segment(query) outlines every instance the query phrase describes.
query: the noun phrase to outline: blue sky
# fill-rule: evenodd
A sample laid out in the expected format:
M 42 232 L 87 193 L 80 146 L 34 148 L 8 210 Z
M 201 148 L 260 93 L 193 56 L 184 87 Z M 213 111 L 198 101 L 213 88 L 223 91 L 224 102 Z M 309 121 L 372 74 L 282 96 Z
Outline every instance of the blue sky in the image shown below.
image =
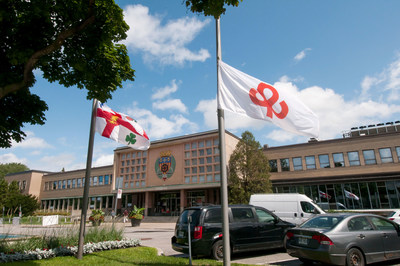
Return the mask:
M 319 1 L 245 0 L 236 8 L 229 7 L 221 19 L 222 61 L 248 74 L 282 89 L 290 90 L 306 104 L 320 119 L 320 140 L 342 137 L 342 133 L 352 127 L 399 120 L 400 106 L 400 21 L 398 17 L 400 1 L 390 0 Z M 216 101 L 216 62 L 215 19 L 193 14 L 179 1 L 149 1 L 116 1 L 125 11 L 125 19 L 131 28 L 125 41 L 136 77 L 134 82 L 126 82 L 123 87 L 115 92 L 107 104 L 116 111 L 128 114 L 139 122 L 153 141 L 217 128 Z M 86 91 L 72 87 L 68 88 L 42 80 L 40 71 L 35 71 L 37 82 L 31 90 L 48 103 L 47 120 L 44 126 L 26 125 L 24 129 L 27 134 L 26 140 L 7 149 L 0 149 L 0 163 L 20 162 L 35 170 L 58 171 L 85 168 L 89 133 L 91 102 L 86 99 Z M 275 146 L 306 142 L 308 138 L 285 132 L 271 124 L 225 112 L 226 120 L 226 129 L 239 136 L 246 130 L 251 131 L 260 143 Z M 108 165 L 113 163 L 113 150 L 121 145 L 96 133 L 92 166 Z

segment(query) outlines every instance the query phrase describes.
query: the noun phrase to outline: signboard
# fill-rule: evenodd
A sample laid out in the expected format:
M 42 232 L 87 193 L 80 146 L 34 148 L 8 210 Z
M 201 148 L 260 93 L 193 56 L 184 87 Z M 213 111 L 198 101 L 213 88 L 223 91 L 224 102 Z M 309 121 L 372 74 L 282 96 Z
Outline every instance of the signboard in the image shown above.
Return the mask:
M 117 199 L 121 199 L 122 197 L 122 189 L 118 189 L 117 198 Z
M 43 216 L 42 222 L 42 226 L 54 225 L 58 224 L 58 215 L 52 215 L 50 216 Z

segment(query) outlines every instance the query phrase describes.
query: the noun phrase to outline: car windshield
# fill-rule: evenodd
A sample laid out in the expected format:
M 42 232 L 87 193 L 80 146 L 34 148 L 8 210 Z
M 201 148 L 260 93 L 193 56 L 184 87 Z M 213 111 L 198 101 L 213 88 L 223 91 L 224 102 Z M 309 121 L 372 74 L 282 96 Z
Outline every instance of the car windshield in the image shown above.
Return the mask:
M 194 210 L 190 209 L 188 210 L 184 210 L 180 216 L 178 223 L 185 224 L 189 223 L 188 222 L 188 218 L 190 215 L 192 223 L 194 222 L 197 223 L 198 220 L 201 213 L 201 210 L 196 209 Z
M 326 216 L 318 216 L 309 220 L 300 226 L 302 228 L 311 228 L 328 229 L 332 229 L 343 219 L 342 217 Z

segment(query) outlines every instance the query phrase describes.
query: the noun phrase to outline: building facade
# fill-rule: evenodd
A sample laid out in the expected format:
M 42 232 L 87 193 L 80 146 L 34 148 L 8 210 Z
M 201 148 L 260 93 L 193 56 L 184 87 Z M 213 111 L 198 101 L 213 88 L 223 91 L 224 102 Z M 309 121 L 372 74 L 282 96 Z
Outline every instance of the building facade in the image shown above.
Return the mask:
M 109 166 L 91 168 L 88 210 L 97 209 L 102 209 L 109 213 L 116 208 L 119 213 L 134 206 L 145 207 L 145 215 L 156 216 L 164 216 L 178 215 L 185 207 L 203 204 L 220 204 L 220 160 L 218 130 L 204 132 L 152 142 L 149 151 L 138 151 L 128 147 L 117 148 L 114 152 L 114 164 Z M 31 170 L 26 172 L 12 174 L 5 176 L 8 183 L 16 179 L 23 188 L 22 192 L 37 195 L 41 202 L 41 208 L 48 211 L 67 211 L 77 216 L 81 212 L 82 206 L 83 189 L 85 182 L 85 168 L 80 170 L 51 173 Z M 226 131 L 225 135 L 226 157 L 227 161 L 239 141 L 238 137 Z M 116 201 L 118 189 L 122 190 L 121 198 Z
M 343 138 L 323 141 L 311 140 L 307 143 L 275 147 L 264 146 L 264 152 L 269 158 L 271 173 L 271 181 L 273 185 L 274 192 L 279 193 L 296 192 L 305 194 L 315 201 L 327 205 L 333 209 L 343 206 L 349 209 L 377 209 L 400 208 L 400 120 L 393 123 L 389 123 L 356 128 L 344 134 Z
M 263 150 L 269 159 L 272 186 L 275 193 L 294 192 L 305 194 L 317 202 L 333 209 L 343 206 L 348 209 L 377 209 L 400 208 L 400 121 L 365 127 L 354 128 L 338 139 L 319 141 L 312 139 L 306 143 L 274 147 L 264 146 Z M 116 208 L 118 213 L 135 206 L 144 207 L 146 216 L 176 216 L 186 207 L 196 205 L 220 203 L 220 160 L 218 130 L 209 131 L 151 142 L 149 151 L 137 151 L 125 146 L 114 150 L 114 164 L 108 166 L 91 168 L 88 210 L 100 208 L 108 212 Z M 83 187 L 85 182 L 85 169 L 54 173 L 38 171 L 30 171 L 6 175 L 6 181 L 18 181 L 24 193 L 36 195 L 41 201 L 41 208 L 49 211 L 64 210 L 78 216 L 82 208 Z M 226 159 L 227 163 L 240 139 L 227 131 L 225 135 Z M 121 199 L 116 200 L 118 190 L 122 190 Z

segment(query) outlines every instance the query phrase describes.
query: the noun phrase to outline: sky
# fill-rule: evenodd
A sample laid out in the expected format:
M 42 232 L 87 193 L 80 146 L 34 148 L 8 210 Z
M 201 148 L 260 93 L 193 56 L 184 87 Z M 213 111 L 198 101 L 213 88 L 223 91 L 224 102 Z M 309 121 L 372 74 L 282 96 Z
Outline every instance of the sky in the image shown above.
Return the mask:
M 353 127 L 400 120 L 400 22 L 398 14 L 400 1 L 394 0 L 339 0 L 335 1 L 305 0 L 244 0 L 236 7 L 229 7 L 220 20 L 222 60 L 230 66 L 270 84 L 278 89 L 290 91 L 318 116 L 320 124 L 319 140 L 341 138 L 343 133 Z M 130 26 L 127 39 L 123 42 L 127 47 L 132 67 L 135 71 L 135 81 L 125 82 L 106 103 L 113 110 L 127 114 L 138 121 L 152 141 L 218 129 L 217 114 L 216 28 L 214 18 L 192 13 L 186 8 L 183 1 L 122 1 L 115 1 L 124 11 L 125 20 Z M 67 88 L 43 79 L 40 71 L 36 69 L 35 74 L 37 81 L 31 91 L 47 102 L 49 109 L 46 113 L 46 123 L 42 126 L 25 124 L 24 129 L 27 135 L 25 140 L 6 149 L 0 149 L 0 163 L 21 162 L 33 170 L 54 171 L 82 169 L 86 167 L 92 101 L 86 99 L 86 91 L 73 87 Z M 233 114 L 225 111 L 225 129 L 240 137 L 245 130 L 250 131 L 261 145 L 278 146 L 307 142 L 310 138 L 286 132 L 270 123 Z M 96 133 L 94 142 L 93 167 L 113 164 L 114 150 L 121 145 Z

